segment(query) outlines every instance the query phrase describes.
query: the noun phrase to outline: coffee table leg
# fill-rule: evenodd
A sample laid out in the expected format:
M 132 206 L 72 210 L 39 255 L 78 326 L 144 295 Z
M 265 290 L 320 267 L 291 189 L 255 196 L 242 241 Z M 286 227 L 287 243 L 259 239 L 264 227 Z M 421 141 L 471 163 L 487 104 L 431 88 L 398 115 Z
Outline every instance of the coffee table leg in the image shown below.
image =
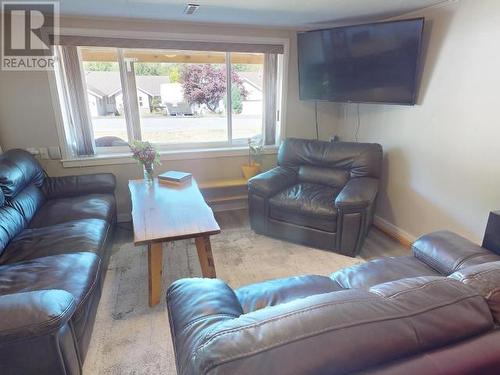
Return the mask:
M 162 283 L 163 258 L 162 247 L 162 243 L 152 243 L 148 245 L 148 274 L 149 282 L 149 305 L 152 307 L 156 305 L 160 302 L 161 289 Z
M 197 250 L 202 272 L 203 277 L 210 278 L 216 278 L 215 264 L 214 263 L 211 246 L 210 239 L 207 235 L 204 237 L 196 237 L 195 240 Z

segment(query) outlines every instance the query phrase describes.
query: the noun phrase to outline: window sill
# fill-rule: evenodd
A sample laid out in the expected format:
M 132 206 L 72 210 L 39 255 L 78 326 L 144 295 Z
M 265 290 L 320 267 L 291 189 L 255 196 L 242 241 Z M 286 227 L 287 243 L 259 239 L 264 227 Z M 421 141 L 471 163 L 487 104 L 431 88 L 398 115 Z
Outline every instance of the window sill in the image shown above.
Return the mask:
M 210 159 L 231 157 L 248 155 L 248 147 L 232 147 L 230 148 L 192 149 L 186 150 L 164 151 L 160 151 L 160 157 L 161 161 L 180 160 Z M 95 156 L 61 160 L 63 167 L 68 168 L 94 166 L 130 164 L 137 163 L 129 153 L 118 153 L 114 154 L 100 154 Z M 263 151 L 263 155 L 273 155 L 277 154 L 278 146 L 267 146 Z

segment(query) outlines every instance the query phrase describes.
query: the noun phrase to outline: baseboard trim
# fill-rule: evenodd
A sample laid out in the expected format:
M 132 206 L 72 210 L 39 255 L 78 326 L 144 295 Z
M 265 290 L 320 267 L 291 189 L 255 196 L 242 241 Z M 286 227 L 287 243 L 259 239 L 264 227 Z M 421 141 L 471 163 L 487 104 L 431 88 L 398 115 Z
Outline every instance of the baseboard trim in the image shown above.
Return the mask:
M 402 229 L 384 219 L 379 216 L 375 215 L 373 225 L 378 229 L 401 244 L 403 246 L 407 248 L 411 248 L 411 244 L 416 240 L 416 237 Z

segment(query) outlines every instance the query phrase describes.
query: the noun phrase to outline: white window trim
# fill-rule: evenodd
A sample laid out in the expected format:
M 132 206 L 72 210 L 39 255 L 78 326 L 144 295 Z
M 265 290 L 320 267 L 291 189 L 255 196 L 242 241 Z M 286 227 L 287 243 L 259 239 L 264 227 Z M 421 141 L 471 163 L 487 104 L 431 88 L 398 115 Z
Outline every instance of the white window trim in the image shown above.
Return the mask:
M 248 147 L 226 147 L 224 148 L 209 148 L 187 149 L 182 149 L 171 151 L 160 151 L 160 161 L 185 160 L 208 159 L 244 157 L 248 156 Z M 115 153 L 111 154 L 100 154 L 95 156 L 70 159 L 65 159 L 61 160 L 63 167 L 76 167 L 98 166 L 109 165 L 134 164 L 138 162 L 132 158 L 131 152 Z M 278 146 L 264 146 L 263 155 L 275 155 L 278 151 Z
M 171 153 L 195 150 L 215 149 L 219 150 L 224 149 L 237 149 L 246 147 L 247 143 L 246 141 L 234 141 L 230 144 L 228 141 L 214 142 L 181 143 L 177 144 L 173 143 L 169 144 L 163 143 L 155 143 L 156 149 L 161 153 Z M 117 154 L 125 154 L 130 151 L 128 146 L 115 146 L 111 147 L 98 147 L 99 153 L 97 154 L 103 156 Z
M 282 84 L 278 89 L 281 95 L 279 121 L 276 126 L 277 130 L 276 145 L 286 136 L 286 111 L 288 80 L 288 69 L 290 42 L 290 38 L 260 37 L 234 36 L 228 35 L 181 33 L 144 32 L 130 31 L 120 31 L 100 29 L 61 28 L 60 33 L 67 35 L 112 37 L 146 39 L 192 41 L 229 42 L 272 44 L 282 44 L 284 48 L 282 60 Z M 87 158 L 71 158 L 66 141 L 65 127 L 57 87 L 55 71 L 48 71 L 48 77 L 57 131 L 63 159 L 62 163 L 64 167 L 70 167 L 96 165 L 125 164 L 134 162 L 129 153 L 120 154 L 116 153 L 102 154 Z M 169 151 L 160 151 L 163 160 L 183 160 L 222 157 L 232 157 L 245 154 L 247 150 L 239 145 L 228 146 L 220 148 L 200 148 L 204 146 L 197 143 L 196 148 L 190 149 L 183 145 L 183 149 L 175 149 L 175 145 L 168 145 Z M 267 146 L 265 153 L 276 153 L 277 146 Z

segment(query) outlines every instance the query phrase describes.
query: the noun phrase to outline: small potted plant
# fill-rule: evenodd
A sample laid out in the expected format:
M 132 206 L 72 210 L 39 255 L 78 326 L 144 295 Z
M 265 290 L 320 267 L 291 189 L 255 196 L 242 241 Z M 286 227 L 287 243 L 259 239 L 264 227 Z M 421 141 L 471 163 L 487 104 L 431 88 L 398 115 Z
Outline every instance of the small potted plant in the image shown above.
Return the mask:
M 144 174 L 144 178 L 147 183 L 152 183 L 154 178 L 154 165 L 161 165 L 159 152 L 156 149 L 150 142 L 136 140 L 130 143 L 129 146 L 132 152 L 132 157 L 140 163 L 143 167 Z
M 263 145 L 259 142 L 253 142 L 250 137 L 248 140 L 248 164 L 242 165 L 242 172 L 245 179 L 249 179 L 254 176 L 261 172 L 261 168 L 263 156 Z

